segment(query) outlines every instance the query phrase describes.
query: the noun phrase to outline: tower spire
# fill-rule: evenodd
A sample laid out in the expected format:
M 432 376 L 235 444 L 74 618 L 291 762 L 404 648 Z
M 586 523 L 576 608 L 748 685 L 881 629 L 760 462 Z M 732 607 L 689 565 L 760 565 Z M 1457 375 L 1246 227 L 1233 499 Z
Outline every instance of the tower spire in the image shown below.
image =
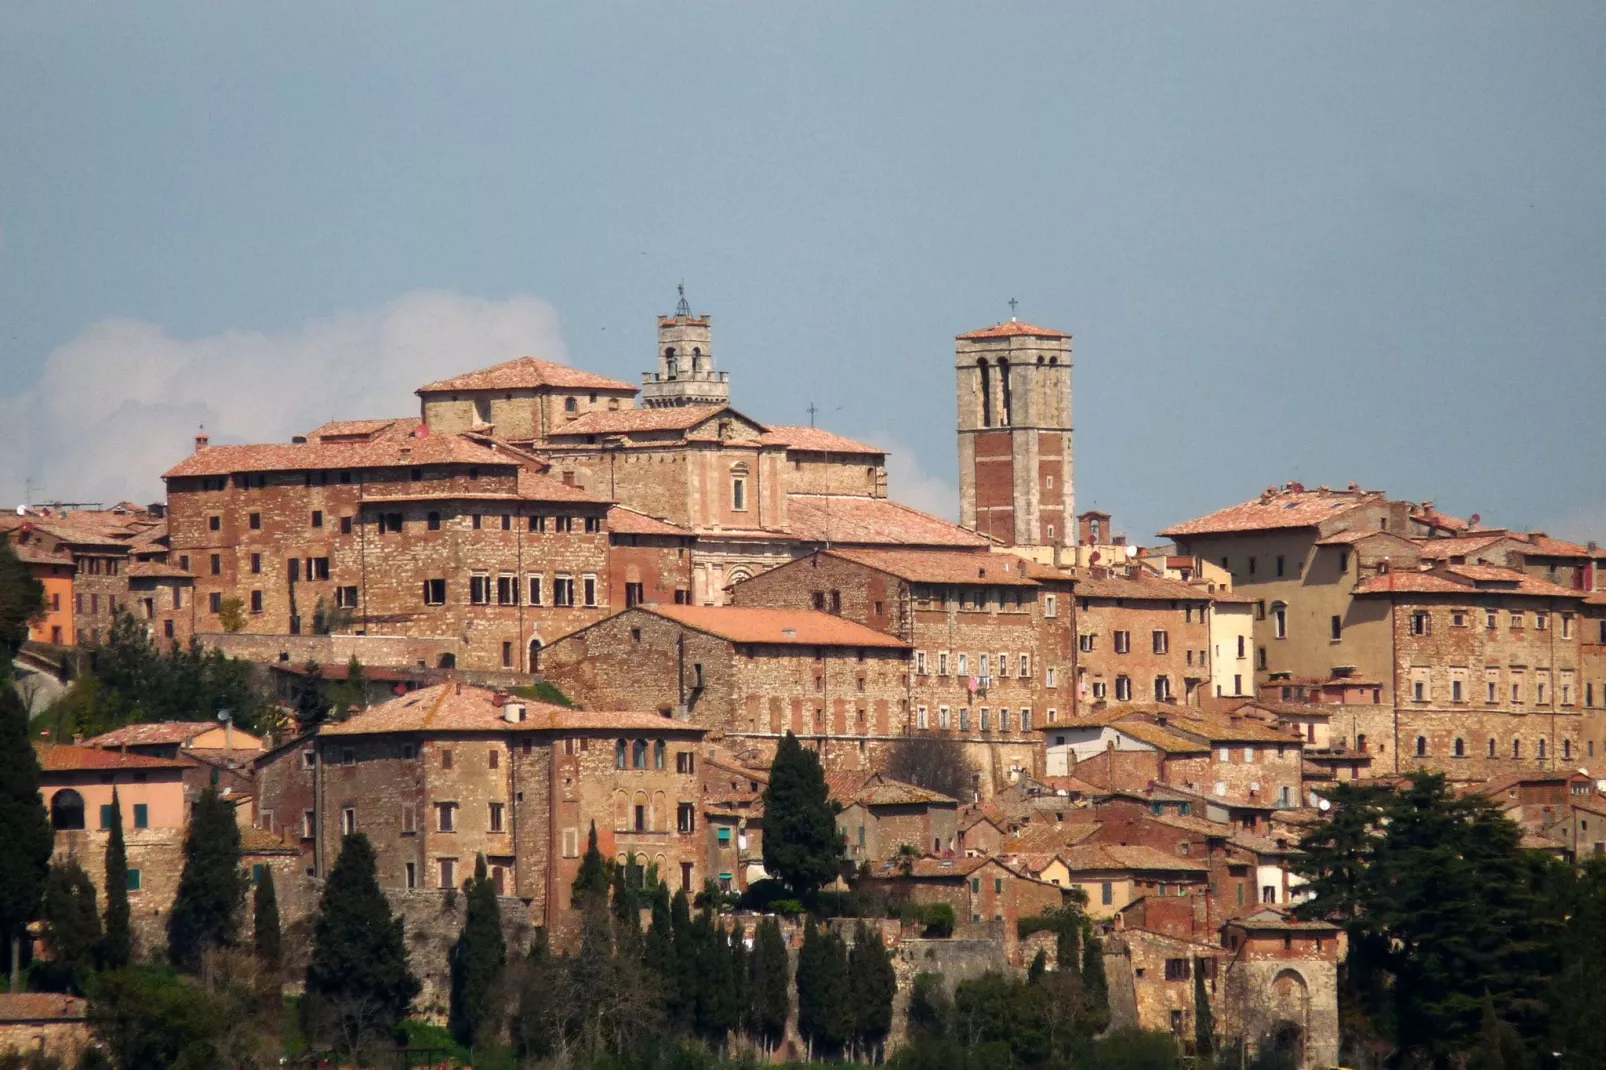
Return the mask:
M 683 281 L 677 285 L 679 299 L 676 309 L 676 317 L 691 317 L 691 309 L 685 295 L 685 290 Z

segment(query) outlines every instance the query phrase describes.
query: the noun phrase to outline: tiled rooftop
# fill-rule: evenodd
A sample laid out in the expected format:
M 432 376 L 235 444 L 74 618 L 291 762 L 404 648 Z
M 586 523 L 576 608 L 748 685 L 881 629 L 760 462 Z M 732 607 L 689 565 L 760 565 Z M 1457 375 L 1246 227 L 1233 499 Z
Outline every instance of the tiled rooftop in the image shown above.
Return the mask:
M 563 438 L 587 435 L 626 434 L 634 432 L 672 431 L 688 431 L 721 414 L 734 411 L 723 405 L 692 406 L 591 412 L 548 432 L 550 438 Z
M 457 391 L 528 389 L 547 387 L 587 390 L 591 389 L 637 393 L 633 385 L 561 364 L 530 357 L 523 357 L 481 370 L 427 384 L 417 389 L 418 394 Z
M 1158 534 L 1165 537 L 1272 530 L 1311 527 L 1341 515 L 1359 505 L 1384 501 L 1385 495 L 1378 491 L 1282 490 L 1267 493 L 1256 499 L 1219 510 L 1210 514 L 1169 527 Z
M 1015 586 L 1034 587 L 1039 585 L 1027 576 L 1026 561 L 1016 557 L 979 551 L 909 550 L 885 549 L 831 549 L 822 553 L 865 566 L 911 582 L 1011 587 Z
M 34 747 L 43 773 L 58 773 L 86 771 L 147 770 L 181 770 L 192 767 L 191 763 L 103 749 L 96 747 L 35 742 Z
M 694 629 L 732 642 L 769 645 L 805 645 L 908 649 L 908 644 L 891 636 L 828 613 L 809 610 L 794 610 L 730 606 L 644 605 L 636 609 L 672 620 Z
M 1074 593 L 1077 598 L 1094 598 L 1140 600 L 1168 600 L 1209 601 L 1212 595 L 1200 589 L 1181 582 L 1143 572 L 1131 576 L 1106 573 L 1101 575 L 1098 569 L 1083 569 L 1076 572 Z
M 1016 337 L 1034 337 L 1054 339 L 1068 338 L 1071 336 L 1062 332 L 1013 320 L 990 327 L 957 335 L 955 340 L 977 340 Z
M 768 430 L 758 438 L 761 445 L 778 445 L 794 450 L 843 454 L 856 454 L 882 456 L 886 451 L 881 448 L 857 442 L 821 429 L 798 426 L 769 426 Z
M 395 467 L 447 464 L 517 465 L 518 459 L 453 434 L 431 433 L 421 424 L 409 434 L 385 435 L 370 441 L 205 446 L 163 474 L 165 478 L 225 475 L 241 472 L 295 471 Z
M 609 509 L 606 520 L 608 531 L 623 534 L 692 537 L 693 531 L 647 515 L 624 506 L 614 505 Z
M 182 744 L 202 734 L 223 727 L 217 720 L 205 721 L 173 721 L 130 724 L 102 734 L 85 741 L 85 747 L 114 748 L 122 746 Z M 261 739 L 238 729 L 233 729 L 236 749 L 258 750 L 261 745 Z
M 886 499 L 839 495 L 789 494 L 787 520 L 789 532 L 800 540 L 831 544 L 882 546 L 895 545 L 931 547 L 985 548 L 991 544 L 985 538 L 945 520 Z
M 505 705 L 495 704 L 496 691 L 452 681 L 417 690 L 365 710 L 345 721 L 323 726 L 318 734 L 331 737 L 381 734 L 393 732 L 524 731 L 582 731 L 586 730 L 673 731 L 700 734 L 705 730 L 693 724 L 648 712 L 577 710 L 514 697 L 508 698 Z M 507 706 L 524 706 L 524 721 L 510 721 L 506 719 Z
M 1204 861 L 1167 854 L 1147 845 L 1131 845 L 1081 844 L 1062 849 L 1058 855 L 1073 875 L 1080 872 L 1118 871 L 1129 872 L 1207 872 L 1209 867 Z

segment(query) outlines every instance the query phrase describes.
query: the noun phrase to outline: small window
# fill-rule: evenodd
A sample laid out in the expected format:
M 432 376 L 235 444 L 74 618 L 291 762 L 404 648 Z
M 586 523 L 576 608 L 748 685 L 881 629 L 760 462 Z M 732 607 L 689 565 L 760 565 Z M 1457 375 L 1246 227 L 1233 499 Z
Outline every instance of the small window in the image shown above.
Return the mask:
M 446 582 L 444 578 L 423 580 L 423 600 L 426 605 L 443 605 L 446 601 Z
M 129 892 L 140 892 L 142 889 L 142 870 L 138 868 L 129 868 L 126 872 L 125 890 Z
M 314 528 L 321 528 L 323 525 L 323 512 L 320 510 L 315 510 L 311 512 L 311 519 L 310 526 Z

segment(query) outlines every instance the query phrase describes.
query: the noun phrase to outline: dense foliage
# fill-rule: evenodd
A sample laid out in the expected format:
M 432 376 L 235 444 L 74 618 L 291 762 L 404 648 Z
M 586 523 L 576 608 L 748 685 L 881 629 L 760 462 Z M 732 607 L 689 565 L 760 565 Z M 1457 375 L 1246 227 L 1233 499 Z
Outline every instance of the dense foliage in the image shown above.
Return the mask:
M 10 661 L 27 639 L 30 623 L 40 617 L 46 609 L 45 588 L 33 574 L 29 566 L 19 560 L 10 541 L 0 536 L 0 652 L 6 665 L 4 682 L 9 686 Z
M 10 659 L 0 665 L 0 858 L 5 861 L 0 867 L 0 953 L 10 958 L 14 944 L 20 956 L 27 924 L 37 917 L 43 886 L 54 841 L 54 834 L 40 795 L 40 769 L 35 751 L 29 741 L 26 710 L 11 685 Z
M 121 807 L 119 794 L 114 787 L 110 809 L 110 825 L 104 870 L 104 885 L 106 900 L 103 937 L 98 956 L 99 968 L 109 970 L 121 969 L 129 964 L 132 954 L 131 913 L 127 887 L 128 868 Z
M 479 855 L 475 872 L 467 887 L 467 903 L 464 926 L 451 954 L 450 1030 L 459 1043 L 472 1048 L 487 1033 L 494 1035 L 497 1023 L 492 1014 L 506 962 L 506 943 L 502 932 L 500 910 L 493 883 L 488 876 L 485 858 Z
M 929 735 L 912 735 L 899 738 L 888 750 L 884 772 L 890 777 L 947 795 L 963 804 L 972 801 L 975 794 L 975 771 L 966 756 L 964 742 L 956 737 Z
M 276 976 L 283 963 L 283 946 L 274 875 L 271 866 L 264 866 L 253 895 L 253 949 L 264 968 Z
M 32 963 L 31 978 L 36 988 L 83 995 L 94 969 L 96 954 L 101 944 L 103 932 L 95 888 L 88 875 L 74 859 L 52 866 L 45 882 L 43 908 L 45 957 Z
M 763 796 L 766 820 L 763 841 L 763 860 L 766 871 L 785 882 L 798 896 L 806 898 L 838 875 L 842 857 L 841 839 L 835 823 L 835 812 L 817 753 L 803 747 L 789 730 L 780 742 L 770 772 L 770 779 Z
M 221 798 L 213 788 L 207 788 L 192 806 L 183 848 L 184 865 L 176 895 L 168 920 L 169 957 L 175 967 L 188 972 L 198 972 L 206 950 L 232 946 L 238 933 L 244 896 L 250 879 L 240 870 L 241 842 L 233 804 Z

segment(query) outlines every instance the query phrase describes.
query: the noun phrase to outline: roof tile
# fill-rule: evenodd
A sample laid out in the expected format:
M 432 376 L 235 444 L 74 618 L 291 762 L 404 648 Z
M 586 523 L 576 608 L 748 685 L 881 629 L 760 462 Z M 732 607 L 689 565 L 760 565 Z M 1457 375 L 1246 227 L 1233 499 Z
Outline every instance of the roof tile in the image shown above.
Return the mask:
M 545 387 L 626 391 L 633 395 L 638 391 L 633 385 L 561 364 L 532 357 L 522 357 L 477 371 L 434 382 L 418 388 L 417 394 L 454 391 L 533 389 Z
M 653 614 L 732 642 L 771 645 L 805 645 L 908 649 L 908 644 L 889 635 L 831 614 L 817 611 L 731 606 L 641 605 L 636 610 Z

